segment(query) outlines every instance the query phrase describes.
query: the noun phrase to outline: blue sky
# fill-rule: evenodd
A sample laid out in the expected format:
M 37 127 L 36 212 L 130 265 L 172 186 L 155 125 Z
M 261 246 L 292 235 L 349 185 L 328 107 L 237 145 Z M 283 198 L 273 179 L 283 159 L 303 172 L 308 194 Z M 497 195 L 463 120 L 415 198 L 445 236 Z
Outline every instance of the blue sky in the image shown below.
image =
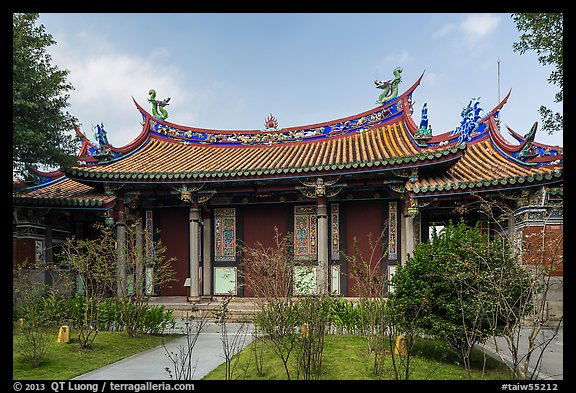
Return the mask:
M 435 136 L 459 126 L 461 110 L 471 98 L 480 97 L 481 108 L 487 113 L 511 90 L 511 96 L 501 112 L 501 121 L 523 136 L 537 120 L 541 124 L 538 109 L 541 104 L 562 113 L 562 105 L 553 102 L 558 87 L 547 81 L 553 67 L 540 64 L 534 51 L 521 54 L 513 51 L 512 45 L 520 38 L 510 14 L 434 13 L 230 13 L 41 13 L 38 21 L 58 43 L 48 49 L 56 66 L 71 71 L 68 79 L 76 89 L 71 92 L 69 112 L 81 121 L 81 130 L 91 138 L 94 124 L 104 123 L 111 145 L 122 146 L 132 141 L 141 131 L 140 118 L 131 97 L 150 112 L 148 91 L 155 88 L 158 100 L 171 97 L 168 121 L 182 125 L 221 130 L 246 130 L 263 129 L 265 119 L 271 114 L 277 119 L 280 128 L 307 125 L 346 117 L 374 108 L 381 90 L 375 87 L 374 80 L 392 80 L 395 66 L 403 67 L 401 92 L 410 87 L 424 71 L 424 78 L 414 94 L 414 119 L 418 124 L 423 103 L 427 101 L 429 122 Z M 535 141 L 555 145 L 563 145 L 562 131 L 551 135 L 539 130 Z M 516 144 L 503 127 L 504 138 Z M 498 86 L 498 60 L 500 64 L 500 90 Z

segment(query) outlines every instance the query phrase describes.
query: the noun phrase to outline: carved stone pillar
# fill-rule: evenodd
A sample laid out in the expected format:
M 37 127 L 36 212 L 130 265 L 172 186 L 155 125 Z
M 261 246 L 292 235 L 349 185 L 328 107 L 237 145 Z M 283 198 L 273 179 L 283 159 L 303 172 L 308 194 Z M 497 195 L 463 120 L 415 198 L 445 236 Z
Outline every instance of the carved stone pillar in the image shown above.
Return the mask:
M 211 261 L 212 255 L 211 251 L 212 249 L 211 245 L 212 227 L 211 223 L 210 212 L 206 210 L 203 217 L 203 248 L 202 252 L 203 260 L 203 281 L 203 296 L 209 298 L 211 297 L 212 293 L 212 288 L 211 284 L 212 280 L 212 268 Z
M 318 244 L 318 270 L 319 294 L 327 294 L 329 290 L 329 251 L 328 223 L 326 199 L 325 195 L 317 198 L 317 212 Z
M 124 206 L 123 202 L 119 201 L 117 207 L 117 211 L 118 217 L 116 226 L 117 248 L 117 293 L 118 297 L 125 297 L 128 295 L 126 265 L 126 233 L 124 211 Z
M 139 295 L 144 295 L 144 263 L 143 240 L 143 224 L 141 214 L 138 213 L 136 226 L 135 231 L 135 246 L 136 250 L 135 273 L 134 282 L 135 280 L 135 286 L 134 291 Z
M 194 301 L 199 300 L 200 293 L 199 290 L 199 245 L 199 232 L 201 217 L 201 211 L 195 198 L 190 206 L 189 215 L 189 247 L 190 281 L 189 300 Z

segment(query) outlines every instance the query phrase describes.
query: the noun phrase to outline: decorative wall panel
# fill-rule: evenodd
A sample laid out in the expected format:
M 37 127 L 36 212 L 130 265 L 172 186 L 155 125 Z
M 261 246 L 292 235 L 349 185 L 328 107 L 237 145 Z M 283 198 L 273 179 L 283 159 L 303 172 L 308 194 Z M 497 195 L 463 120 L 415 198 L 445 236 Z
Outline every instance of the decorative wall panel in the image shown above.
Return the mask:
M 237 295 L 237 267 L 214 267 L 214 295 Z
M 215 261 L 235 261 L 236 257 L 236 209 L 232 208 L 216 208 L 214 211 L 214 228 L 215 250 Z
M 295 278 L 294 279 L 295 284 L 294 290 L 294 294 L 299 295 L 311 295 L 317 293 L 317 266 L 295 266 L 294 269 Z
M 389 207 L 388 222 L 389 226 L 388 247 L 388 260 L 398 260 L 397 235 L 397 202 L 389 202 Z
M 296 206 L 294 209 L 294 255 L 296 259 L 303 260 L 312 260 L 317 258 L 317 227 L 316 206 Z
M 339 241 L 340 243 L 339 232 L 339 204 L 335 203 L 331 205 L 331 219 L 330 223 L 331 233 L 331 260 L 339 260 L 340 256 Z

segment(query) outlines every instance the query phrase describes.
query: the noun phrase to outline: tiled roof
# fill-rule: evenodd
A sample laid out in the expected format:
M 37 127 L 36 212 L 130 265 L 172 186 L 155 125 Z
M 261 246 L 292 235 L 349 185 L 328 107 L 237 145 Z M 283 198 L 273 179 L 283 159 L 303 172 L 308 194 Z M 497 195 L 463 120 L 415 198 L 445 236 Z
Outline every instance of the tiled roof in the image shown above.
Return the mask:
M 424 150 L 415 147 L 402 121 L 392 123 L 344 136 L 316 141 L 266 146 L 224 147 L 180 144 L 158 136 L 153 136 L 136 152 L 117 161 L 105 164 L 88 166 L 78 166 L 69 170 L 69 176 L 80 179 L 118 181 L 140 181 L 167 182 L 185 179 L 200 179 L 263 178 L 329 172 L 344 172 L 360 168 L 367 170 L 383 170 L 408 166 L 415 166 L 422 162 L 438 161 L 453 158 L 461 153 L 462 147 L 444 147 Z
M 423 121 L 418 128 L 411 116 L 413 109 L 412 93 L 420 82 L 422 76 L 407 91 L 387 104 L 353 116 L 307 126 L 278 129 L 235 131 L 202 129 L 174 124 L 153 117 L 134 101 L 143 119 L 141 133 L 128 145 L 121 147 L 106 146 L 101 152 L 77 130 L 84 141 L 78 165 L 65 169 L 65 177 L 13 194 L 22 204 L 26 198 L 34 203 L 86 206 L 104 206 L 114 199 L 89 185 L 97 183 L 125 183 L 142 184 L 212 182 L 224 183 L 239 180 L 256 180 L 376 172 L 419 167 L 418 177 L 411 176 L 405 187 L 412 196 L 420 197 L 541 185 L 561 185 L 563 180 L 563 148 L 535 143 L 536 124 L 524 137 L 510 130 L 512 135 L 521 144 L 511 145 L 500 134 L 497 122 L 500 112 L 510 93 L 483 118 L 477 110 L 478 102 L 471 100 L 467 113 L 475 116 L 473 120 L 463 112 L 461 125 L 457 129 L 433 136 L 427 133 Z
M 464 156 L 445 172 L 419 179 L 415 182 L 406 184 L 408 190 L 419 196 L 434 194 L 439 194 L 465 192 L 480 190 L 489 190 L 527 186 L 533 183 L 546 183 L 557 182 L 562 179 L 563 167 L 554 165 L 546 166 L 525 166 L 504 156 L 495 150 L 490 140 L 486 138 L 479 142 L 469 145 Z
M 75 181 L 66 177 L 62 177 L 36 187 L 31 187 L 23 191 L 14 193 L 13 196 L 13 201 L 15 205 L 22 203 L 35 205 L 52 206 L 103 208 L 116 198 L 113 196 L 108 196 L 92 187 Z

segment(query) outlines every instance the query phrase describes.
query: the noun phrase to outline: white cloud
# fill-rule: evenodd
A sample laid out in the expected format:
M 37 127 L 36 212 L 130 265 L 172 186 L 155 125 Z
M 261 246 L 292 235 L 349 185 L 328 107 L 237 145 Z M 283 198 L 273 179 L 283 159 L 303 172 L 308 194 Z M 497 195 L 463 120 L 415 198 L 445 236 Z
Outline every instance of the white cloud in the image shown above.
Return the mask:
M 439 30 L 435 32 L 432 36 L 432 38 L 437 39 L 435 38 L 440 38 L 445 36 L 456 29 L 457 27 L 453 24 L 446 24 Z
M 471 43 L 486 37 L 496 29 L 500 21 L 501 17 L 491 14 L 475 14 L 467 16 L 461 23 L 459 27 L 465 35 L 465 38 Z
M 408 51 L 405 49 L 398 53 L 393 53 L 389 54 L 384 58 L 384 62 L 388 64 L 392 64 L 397 65 L 406 63 L 411 57 Z
M 136 56 L 118 55 L 108 55 L 86 58 L 80 61 L 71 63 L 65 67 L 70 70 L 68 79 L 75 88 L 70 97 L 70 113 L 78 118 L 81 123 L 81 129 L 90 139 L 92 125 L 103 122 L 107 130 L 110 142 L 115 146 L 121 146 L 133 140 L 138 134 L 140 130 L 138 125 L 139 117 L 132 102 L 131 96 L 135 98 L 138 103 L 148 110 L 147 98 L 149 89 L 155 89 L 157 93 L 157 99 L 164 99 L 168 97 L 178 97 L 179 106 L 190 107 L 186 103 L 192 98 L 182 87 L 182 76 L 178 69 L 160 64 L 152 63 Z M 193 121 L 195 115 L 188 111 L 186 121 Z M 78 113 L 74 108 L 82 108 Z

